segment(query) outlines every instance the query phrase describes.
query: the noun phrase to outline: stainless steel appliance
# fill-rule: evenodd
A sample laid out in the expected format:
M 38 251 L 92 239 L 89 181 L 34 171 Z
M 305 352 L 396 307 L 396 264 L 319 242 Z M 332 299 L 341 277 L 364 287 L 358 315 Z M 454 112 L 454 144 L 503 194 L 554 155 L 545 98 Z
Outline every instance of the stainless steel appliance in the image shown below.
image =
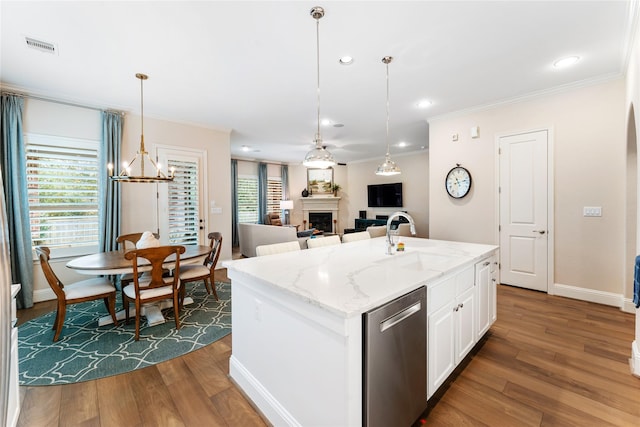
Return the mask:
M 393 427 L 411 426 L 427 407 L 427 330 L 426 307 L 426 287 L 421 288 L 396 299 L 363 315 L 364 346 L 363 375 L 363 425 L 370 427 Z

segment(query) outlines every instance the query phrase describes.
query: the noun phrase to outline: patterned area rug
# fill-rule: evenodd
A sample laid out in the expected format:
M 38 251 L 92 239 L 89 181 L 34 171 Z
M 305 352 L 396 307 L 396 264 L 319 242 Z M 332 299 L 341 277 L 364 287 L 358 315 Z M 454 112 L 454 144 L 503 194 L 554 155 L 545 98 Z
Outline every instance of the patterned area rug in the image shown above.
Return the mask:
M 146 367 L 193 351 L 218 340 L 231 332 L 231 300 L 230 283 L 215 282 L 220 301 L 216 301 L 213 295 L 208 295 L 202 283 L 189 283 L 186 294 L 194 299 L 193 304 L 185 305 L 181 315 L 181 330 L 176 330 L 172 307 L 162 311 L 167 322 L 153 326 L 146 326 L 144 316 L 141 320 L 140 340 L 135 342 L 135 323 L 133 317 L 127 326 L 122 320 L 117 327 L 110 325 L 98 327 L 97 318 L 108 315 L 103 300 L 77 304 L 68 307 L 63 329 L 59 341 L 54 344 L 52 327 L 55 316 L 55 311 L 19 326 L 19 375 L 20 385 L 42 385 L 65 384 L 96 379 Z M 123 307 L 118 295 L 117 309 Z

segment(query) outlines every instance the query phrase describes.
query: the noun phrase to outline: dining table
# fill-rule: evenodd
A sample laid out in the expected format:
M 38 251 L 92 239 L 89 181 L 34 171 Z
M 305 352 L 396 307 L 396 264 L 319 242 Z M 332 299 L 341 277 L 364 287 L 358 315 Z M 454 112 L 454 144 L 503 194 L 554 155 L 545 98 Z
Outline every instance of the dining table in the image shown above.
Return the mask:
M 71 269 L 80 274 L 87 275 L 116 275 L 128 273 L 133 273 L 133 261 L 125 258 L 125 251 L 116 250 L 87 255 L 75 258 L 66 263 L 66 267 Z M 141 310 L 141 314 L 146 317 L 149 327 L 166 322 L 161 310 L 172 305 L 171 301 L 167 300 L 151 304 L 145 304 Z M 180 257 L 180 264 L 195 264 L 203 261 L 206 256 L 210 253 L 211 247 L 207 245 L 184 245 L 185 251 Z M 151 271 L 151 266 L 146 259 L 138 259 L 138 272 Z M 171 255 L 162 266 L 171 271 L 175 265 L 175 255 Z M 98 324 L 101 326 L 113 323 L 111 316 L 100 317 Z M 117 320 L 125 319 L 125 310 L 121 310 L 116 313 Z M 193 303 L 192 297 L 185 297 L 183 304 L 187 305 Z M 135 316 L 135 309 L 130 307 L 130 315 Z

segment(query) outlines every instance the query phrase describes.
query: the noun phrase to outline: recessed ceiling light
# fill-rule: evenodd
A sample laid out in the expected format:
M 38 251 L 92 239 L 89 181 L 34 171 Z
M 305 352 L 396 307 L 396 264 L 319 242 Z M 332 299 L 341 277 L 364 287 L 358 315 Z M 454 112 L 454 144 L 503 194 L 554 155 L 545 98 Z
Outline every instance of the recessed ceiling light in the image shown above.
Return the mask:
M 330 126 L 332 123 L 333 122 L 329 119 L 326 118 L 321 120 L 321 125 L 324 126 Z
M 349 56 L 344 56 L 339 59 L 339 63 L 343 65 L 351 65 L 353 62 L 353 57 Z
M 552 65 L 556 68 L 565 68 L 575 64 L 576 63 L 580 60 L 580 56 L 571 56 L 557 60 Z
M 424 99 L 426 100 L 421 100 L 417 103 L 417 107 L 422 109 L 430 107 L 432 104 L 432 102 L 428 100 Z
M 242 151 L 247 152 L 251 151 L 251 148 L 249 146 L 243 145 L 241 148 Z
M 403 141 L 400 142 L 396 145 L 401 148 L 407 147 L 409 144 L 407 142 Z

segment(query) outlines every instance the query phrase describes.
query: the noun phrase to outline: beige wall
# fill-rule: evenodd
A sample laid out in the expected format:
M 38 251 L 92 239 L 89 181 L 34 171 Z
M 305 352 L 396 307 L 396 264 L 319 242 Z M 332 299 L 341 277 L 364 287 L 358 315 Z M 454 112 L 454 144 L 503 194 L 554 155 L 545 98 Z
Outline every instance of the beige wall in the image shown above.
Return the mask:
M 553 162 L 555 211 L 553 216 L 555 261 L 554 284 L 594 291 L 610 296 L 620 296 L 623 291 L 624 212 L 625 200 L 625 145 L 624 79 L 608 82 L 452 117 L 430 121 L 430 238 L 497 244 L 496 136 L 549 127 Z M 449 199 L 443 187 L 444 174 L 456 163 L 460 163 L 469 169 L 473 176 L 473 188 L 469 196 L 459 201 Z M 603 214 L 601 218 L 585 218 L 582 214 L 584 206 L 601 206 Z M 471 140 L 469 133 L 472 126 L 480 126 L 480 138 Z M 450 136 L 456 132 L 460 135 L 459 142 L 452 142 Z
M 375 171 L 380 163 L 384 160 L 383 158 L 349 164 L 348 173 L 349 190 L 348 205 L 349 216 L 348 222 L 352 228 L 360 210 L 367 210 L 367 218 L 373 219 L 378 215 L 388 215 L 398 210 L 405 210 L 413 217 L 416 227 L 416 231 L 419 237 L 429 237 L 429 152 L 425 150 L 419 152 L 402 155 L 392 155 L 392 160 L 396 162 L 402 173 L 398 176 L 384 177 L 375 175 Z M 400 209 L 392 208 L 369 208 L 367 200 L 367 185 L 372 184 L 390 183 L 403 182 L 403 199 L 404 207 Z
M 222 207 L 222 214 L 210 214 L 207 206 L 207 231 L 221 231 L 225 239 L 221 259 L 231 259 L 231 202 L 229 133 L 144 117 L 145 143 L 148 152 L 155 152 L 155 145 L 195 148 L 207 151 L 208 201 L 215 200 L 217 206 Z M 26 98 L 25 102 L 24 117 L 24 128 L 26 133 L 38 133 L 73 138 L 101 140 L 101 120 L 99 111 Z M 156 208 L 155 185 L 145 184 L 123 184 L 123 210 L 122 233 L 144 230 L 156 230 Z M 125 120 L 122 153 L 122 158 L 128 160 L 134 156 L 139 144 L 140 136 L 140 117 L 135 115 L 126 115 Z M 34 262 L 34 302 L 55 298 L 42 274 L 39 264 Z M 52 260 L 53 267 L 63 283 L 88 278 L 72 271 L 65 267 L 68 258 Z
M 154 155 L 158 146 L 180 149 L 185 148 L 200 150 L 205 150 L 207 154 L 206 165 L 207 193 L 205 202 L 205 236 L 212 231 L 220 231 L 223 236 L 223 249 L 219 260 L 231 259 L 231 194 L 230 161 L 230 136 L 228 132 L 144 117 L 144 134 L 146 150 Z M 155 231 L 157 227 L 156 184 L 129 183 L 122 185 L 122 233 L 137 232 L 143 230 Z M 128 114 L 125 118 L 122 152 L 122 158 L 128 160 L 134 157 L 140 143 L 140 119 L 138 115 Z M 211 214 L 210 204 L 213 200 L 222 210 L 222 214 Z

